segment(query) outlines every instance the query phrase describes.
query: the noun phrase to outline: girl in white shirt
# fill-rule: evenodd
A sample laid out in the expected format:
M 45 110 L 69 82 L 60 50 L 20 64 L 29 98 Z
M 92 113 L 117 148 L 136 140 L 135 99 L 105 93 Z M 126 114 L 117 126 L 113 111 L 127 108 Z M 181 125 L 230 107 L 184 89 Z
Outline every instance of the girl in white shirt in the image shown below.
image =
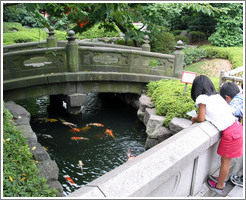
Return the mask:
M 198 116 L 191 119 L 193 123 L 198 122 L 202 122 L 206 120 L 211 122 L 219 131 L 222 131 L 222 137 L 219 144 L 217 152 L 221 157 L 221 165 L 219 175 L 219 177 L 208 178 L 207 183 L 208 187 L 212 190 L 218 193 L 223 195 L 224 183 L 228 175 L 230 167 L 231 158 L 235 158 L 243 156 L 243 127 L 237 119 L 233 114 L 231 108 L 223 98 L 218 94 L 217 94 L 213 84 L 209 78 L 204 75 L 200 75 L 194 79 L 191 91 L 191 96 L 195 103 L 198 108 Z

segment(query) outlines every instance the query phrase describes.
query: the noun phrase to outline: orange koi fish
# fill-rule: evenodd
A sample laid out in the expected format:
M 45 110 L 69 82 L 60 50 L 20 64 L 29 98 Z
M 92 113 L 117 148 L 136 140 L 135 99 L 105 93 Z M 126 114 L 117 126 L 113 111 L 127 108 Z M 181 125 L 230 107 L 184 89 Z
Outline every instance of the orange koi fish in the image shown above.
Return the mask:
M 135 157 L 134 155 L 133 157 L 131 150 L 129 149 L 127 153 L 128 160 L 126 161 L 128 161 Z
M 81 137 L 71 137 L 72 140 L 89 140 L 89 138 Z
M 77 132 L 79 132 L 81 131 L 77 128 L 72 127 L 72 131 L 73 130 Z
M 105 126 L 99 123 L 88 123 L 90 124 L 86 124 L 86 126 L 92 126 L 103 127 Z
M 69 183 L 74 186 L 77 186 L 73 180 L 68 176 L 67 175 L 63 177 L 69 182 L 67 183 Z
M 78 129 L 83 132 L 85 132 L 89 130 L 90 129 L 92 128 L 90 127 L 86 127 L 88 126 Z
M 114 136 L 112 131 L 110 129 L 106 129 L 105 132 L 106 133 L 110 135 L 110 136 L 114 138 L 116 136 Z

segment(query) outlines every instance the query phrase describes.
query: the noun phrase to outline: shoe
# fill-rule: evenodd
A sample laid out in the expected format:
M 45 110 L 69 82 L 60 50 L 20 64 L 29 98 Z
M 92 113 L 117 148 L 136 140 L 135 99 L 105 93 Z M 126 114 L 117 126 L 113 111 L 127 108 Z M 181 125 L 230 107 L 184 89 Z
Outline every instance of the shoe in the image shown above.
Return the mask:
M 238 186 L 243 187 L 243 175 L 239 176 L 240 175 L 231 175 L 230 178 L 231 182 L 235 185 Z
M 219 178 L 220 177 L 216 177 L 212 175 L 209 175 L 209 178 L 207 178 L 217 183 Z M 224 187 L 226 187 L 227 183 L 225 181 L 224 183 Z
M 207 179 L 206 183 L 209 189 L 213 191 L 222 196 L 226 195 L 225 194 L 223 190 L 223 189 L 216 188 L 216 185 L 217 183 L 209 179 Z

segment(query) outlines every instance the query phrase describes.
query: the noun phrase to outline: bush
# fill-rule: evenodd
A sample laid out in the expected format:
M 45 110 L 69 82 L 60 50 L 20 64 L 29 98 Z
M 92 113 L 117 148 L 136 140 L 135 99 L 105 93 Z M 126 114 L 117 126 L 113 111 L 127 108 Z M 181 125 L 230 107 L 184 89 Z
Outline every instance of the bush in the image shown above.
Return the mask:
M 188 33 L 191 35 L 191 43 L 195 43 L 202 42 L 207 40 L 207 37 L 205 33 L 200 31 L 192 31 Z
M 203 45 L 205 46 L 199 47 L 206 51 L 207 57 L 210 58 L 220 58 L 229 59 L 229 60 L 232 64 L 234 69 L 238 67 L 243 66 L 243 47 L 217 47 L 209 45 Z
M 135 47 L 135 45 L 133 41 L 134 40 L 129 39 L 126 41 L 123 39 L 119 39 L 114 43 L 120 45 L 125 45 Z
M 184 30 L 175 30 L 171 32 L 174 36 L 176 36 L 180 35 L 182 31 L 186 31 Z
M 193 47 L 189 47 L 184 49 L 184 66 L 189 65 L 197 61 L 202 58 L 206 57 L 207 55 L 206 51 L 202 49 Z
M 172 118 L 176 117 L 185 118 L 189 119 L 190 118 L 186 113 L 192 110 L 196 109 L 194 101 L 190 98 L 191 85 L 188 85 L 187 90 L 184 96 L 183 97 L 183 92 L 185 84 L 180 82 L 180 80 L 166 80 L 164 79 L 159 81 L 151 82 L 147 85 L 147 95 L 150 97 L 154 104 L 156 109 L 156 114 L 159 115 L 164 115 L 166 119 L 164 123 L 165 126 L 168 127 Z
M 185 84 L 180 82 L 180 80 L 172 80 L 162 79 L 162 80 L 150 82 L 147 86 L 147 95 L 150 97 L 154 104 L 156 109 L 156 114 L 159 115 L 164 115 L 166 119 L 165 118 L 164 126 L 169 127 L 169 125 L 171 121 L 174 117 L 190 119 L 190 118 L 186 113 L 192 110 L 194 110 L 198 111 L 197 106 L 196 108 L 195 103 L 191 98 L 191 89 L 192 85 L 188 83 L 187 89 L 185 95 L 183 95 L 183 92 Z M 211 80 L 213 83 L 218 93 L 219 82 L 219 78 L 217 77 L 212 77 Z
M 116 27 L 117 31 L 112 31 L 110 32 L 103 28 L 99 28 L 100 24 L 98 24 L 96 25 L 84 32 L 80 34 L 78 34 L 79 39 L 90 39 L 106 37 L 118 37 L 122 36 L 119 34 L 121 34 L 119 29 L 117 28 Z
M 6 197 L 55 197 L 55 190 L 50 190 L 50 189 L 46 182 L 46 179 L 39 177 L 39 171 L 34 162 L 33 157 L 27 144 L 26 138 L 18 131 L 14 128 L 11 122 L 12 116 L 3 104 L 3 196 Z
M 151 51 L 160 53 L 169 54 L 173 51 L 175 46 L 175 42 L 174 35 L 170 33 L 166 32 L 163 32 L 162 35 L 155 35 L 156 39 L 152 40 L 150 44 L 151 46 Z
M 189 38 L 187 36 L 181 35 L 176 35 L 175 38 L 175 42 L 179 41 L 180 39 L 183 43 L 188 44 L 189 44 Z

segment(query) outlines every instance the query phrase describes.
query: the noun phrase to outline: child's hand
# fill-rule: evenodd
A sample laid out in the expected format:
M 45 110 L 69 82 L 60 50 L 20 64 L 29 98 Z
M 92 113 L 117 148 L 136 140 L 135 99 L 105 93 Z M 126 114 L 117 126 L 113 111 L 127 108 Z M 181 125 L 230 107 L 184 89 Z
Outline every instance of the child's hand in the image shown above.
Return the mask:
M 193 117 L 191 118 L 192 124 L 196 122 L 196 118 L 198 117 Z

